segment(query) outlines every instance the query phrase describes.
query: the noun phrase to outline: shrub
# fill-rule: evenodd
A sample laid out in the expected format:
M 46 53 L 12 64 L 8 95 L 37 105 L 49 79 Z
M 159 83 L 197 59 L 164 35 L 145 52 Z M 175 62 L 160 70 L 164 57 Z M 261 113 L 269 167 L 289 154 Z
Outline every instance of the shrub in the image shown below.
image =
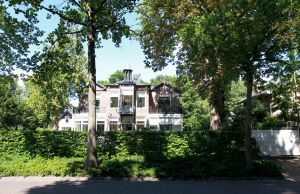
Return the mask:
M 4 130 L 0 131 L 0 176 L 17 175 L 53 175 L 57 176 L 90 174 L 94 175 L 120 177 L 145 176 L 185 178 L 204 178 L 218 176 L 224 176 L 228 177 L 248 175 L 255 176 L 278 175 L 279 170 L 273 167 L 263 168 L 269 164 L 258 158 L 255 162 L 255 168 L 253 172 L 245 172 L 243 133 L 238 130 L 233 131 L 226 129 L 218 133 L 208 131 L 192 130 L 188 132 L 153 132 L 147 131 L 107 132 L 97 133 L 97 151 L 99 162 L 99 166 L 94 171 L 84 172 L 84 164 L 86 148 L 86 138 L 87 134 L 84 132 L 58 131 L 10 131 Z
M 86 135 L 85 133 L 54 131 L 22 131 L 4 130 L 0 130 L 0 153 L 18 154 L 20 155 L 24 154 L 28 154 L 32 157 L 37 156 L 41 156 L 47 158 L 51 158 L 55 156 L 68 157 L 84 157 L 86 149 L 85 147 L 86 143 Z

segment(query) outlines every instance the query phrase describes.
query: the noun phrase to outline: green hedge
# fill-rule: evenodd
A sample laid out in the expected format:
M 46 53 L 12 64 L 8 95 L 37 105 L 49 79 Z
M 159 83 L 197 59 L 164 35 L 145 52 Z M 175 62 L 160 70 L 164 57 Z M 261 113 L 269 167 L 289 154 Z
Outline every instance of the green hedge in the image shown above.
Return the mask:
M 244 171 L 244 156 L 243 133 L 239 131 L 227 131 L 216 133 L 207 131 L 177 132 L 152 132 L 146 131 L 142 132 L 135 131 L 131 132 L 109 132 L 97 134 L 97 150 L 99 165 L 95 171 L 87 172 L 102 176 L 124 177 L 141 176 L 169 177 L 178 178 L 204 178 L 218 176 L 243 176 L 247 175 L 262 176 L 272 176 L 279 175 L 279 171 L 273 168 L 265 168 L 266 164 L 265 161 L 259 160 L 254 163 L 255 168 L 253 172 L 248 172 Z M 86 142 L 87 134 L 83 132 L 60 131 L 14 131 L 0 130 L 0 155 L 14 155 L 13 159 L 7 159 L 2 157 L 2 162 L 15 160 L 20 163 L 22 157 L 32 158 L 32 161 L 27 161 L 27 166 L 34 166 L 36 160 L 38 164 L 45 160 L 56 162 L 61 158 L 65 167 L 57 168 L 65 170 L 58 171 L 54 164 L 53 170 L 48 174 L 55 175 L 65 175 L 84 174 L 84 161 L 86 149 Z M 0 164 L 0 169 L 4 175 L 10 174 L 23 175 L 32 173 L 32 175 L 45 175 L 48 171 L 43 169 L 38 173 L 34 167 L 32 171 L 18 171 L 13 173 L 10 168 Z M 81 173 L 79 169 L 83 169 Z
M 85 133 L 81 133 L 66 131 L 34 131 L 30 130 L 26 131 L 4 130 L 0 130 L 0 153 L 16 154 L 21 155 L 28 154 L 33 157 L 38 156 L 49 158 L 57 156 L 60 157 L 84 157 L 86 149 L 85 147 L 87 138 Z

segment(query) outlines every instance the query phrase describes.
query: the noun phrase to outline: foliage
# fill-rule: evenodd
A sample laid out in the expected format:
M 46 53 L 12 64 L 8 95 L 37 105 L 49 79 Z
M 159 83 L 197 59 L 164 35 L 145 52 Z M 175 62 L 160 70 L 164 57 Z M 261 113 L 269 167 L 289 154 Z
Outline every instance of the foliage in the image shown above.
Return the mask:
M 147 176 L 156 177 L 189 178 L 205 178 L 219 176 L 232 177 L 245 175 L 244 167 L 245 163 L 243 155 L 244 149 L 242 137 L 244 135 L 239 131 L 224 131 L 217 134 L 207 131 L 192 130 L 188 133 L 162 132 L 109 132 L 97 134 L 97 150 L 100 156 L 98 167 L 91 171 L 84 171 L 85 143 L 86 133 L 78 132 L 36 131 L 0 131 L 0 162 L 1 175 L 53 175 L 57 176 L 74 175 L 85 175 L 90 174 L 100 176 L 125 177 L 143 177 Z M 279 176 L 278 168 L 270 167 L 267 169 L 261 168 L 270 165 L 263 160 L 257 159 L 255 163 L 255 171 L 247 172 L 249 176 Z
M 15 154 L 13 155 L 0 155 L 0 176 L 50 176 L 48 175 L 55 176 L 79 176 L 84 174 L 82 168 L 84 162 L 82 158 L 71 157 L 65 158 L 67 157 L 54 157 L 50 159 L 47 159 L 39 156 L 32 158 L 28 156 L 24 155 L 19 155 Z
M 248 0 L 230 0 L 225 3 L 221 1 L 203 1 L 196 3 L 193 1 L 168 1 L 146 0 L 141 6 L 141 12 L 142 35 L 141 40 L 146 58 L 147 65 L 155 70 L 159 70 L 176 59 L 174 52 L 179 44 L 179 52 L 178 59 L 183 59 L 183 65 L 188 65 L 189 75 L 201 85 L 206 74 L 213 75 L 212 79 L 208 76 L 209 81 L 213 83 L 211 92 L 218 95 L 212 95 L 211 102 L 212 105 L 219 105 L 219 110 L 222 110 L 222 103 L 223 83 L 227 83 L 223 76 L 231 81 L 242 75 L 247 86 L 247 94 L 244 131 L 246 131 L 245 136 L 247 163 L 248 167 L 251 168 L 251 119 L 252 109 L 251 105 L 253 81 L 257 77 L 264 75 L 274 62 L 284 60 L 287 51 L 299 46 L 299 24 L 300 20 L 299 13 L 300 7 L 296 1 L 288 1 L 278 0 L 274 1 L 262 0 L 246 1 Z M 221 116 L 223 111 L 217 116 Z
M 98 83 L 104 85 L 115 84 L 119 82 L 119 81 L 123 81 L 124 79 L 124 75 L 123 71 L 119 70 L 118 70 L 114 72 L 109 76 L 108 80 L 102 80 L 98 81 Z M 139 74 L 133 74 L 132 80 L 136 82 L 145 83 L 147 83 L 142 80 L 141 78 L 140 80 L 141 75 Z
M 163 75 L 160 75 L 156 76 L 157 77 L 151 79 L 150 82 L 152 86 L 154 86 L 158 85 L 162 83 L 170 84 L 171 86 L 176 87 L 177 85 L 177 81 L 176 83 L 177 78 L 174 76 Z
M 35 66 L 33 70 L 34 74 L 28 78 L 25 83 L 26 89 L 26 97 L 25 99 L 26 107 L 32 110 L 37 120 L 39 126 L 46 127 L 56 125 L 57 127 L 59 117 L 63 111 L 65 109 L 69 107 L 69 98 L 81 96 L 86 90 L 87 77 L 86 74 L 86 59 L 84 56 L 83 48 L 78 47 L 78 42 L 74 39 L 71 36 L 68 42 L 62 43 L 58 42 L 50 47 L 49 42 L 45 43 L 44 53 L 40 57 L 40 64 Z
M 21 100 L 17 98 L 20 97 L 20 92 L 17 87 L 17 84 L 12 76 L 4 76 L 0 75 L 0 127 L 7 127 L 5 128 L 13 127 L 17 127 L 18 123 L 20 110 L 18 104 L 18 103 Z
M 89 113 L 90 117 L 88 127 L 88 134 L 87 153 L 86 168 L 89 169 L 93 168 L 97 165 L 96 144 L 96 138 L 95 136 L 96 126 L 96 70 L 95 49 L 100 47 L 102 39 L 111 39 L 113 43 L 117 46 L 120 44 L 123 36 L 129 37 L 130 33 L 129 26 L 126 24 L 125 15 L 131 12 L 134 8 L 136 2 L 135 0 L 101 1 L 90 0 L 86 1 L 85 0 L 75 1 L 72 0 L 50 3 L 43 0 L 38 1 L 34 0 L 18 0 L 12 3 L 22 2 L 31 5 L 38 10 L 45 10 L 49 12 L 47 15 L 47 19 L 51 19 L 52 14 L 57 16 L 60 18 L 59 25 L 51 35 L 51 40 L 55 37 L 62 39 L 58 42 L 65 42 L 69 33 L 77 36 L 80 41 L 78 45 L 82 49 L 82 43 L 86 41 L 88 45 L 88 60 L 87 64 L 88 74 L 88 88 Z
M 183 111 L 184 119 L 184 128 L 185 130 L 194 129 L 205 129 L 205 130 L 209 128 L 209 105 L 207 99 L 202 99 L 199 95 L 199 93 L 195 89 L 192 82 L 188 76 L 181 76 L 177 81 L 178 84 L 180 89 L 181 89 L 180 102 Z
M 245 100 L 246 93 L 246 89 L 244 81 L 240 81 L 242 80 L 238 81 L 231 82 L 230 89 L 227 93 L 227 99 L 225 102 L 228 109 L 228 111 L 229 111 L 234 114 L 238 113 L 239 110 L 243 108 L 243 103 L 241 102 L 244 98 Z
M 29 56 L 29 47 L 34 44 L 37 45 L 39 44 L 38 38 L 43 34 L 40 30 L 35 27 L 36 22 L 37 23 L 35 10 L 27 4 L 18 4 L 14 6 L 11 6 L 12 1 L 6 0 L 1 0 L 0 3 L 0 67 L 0 74 L 12 73 L 15 68 L 24 68 L 30 63 Z M 21 21 L 20 18 L 24 18 Z M 15 16 L 18 15 L 18 17 Z
M 124 77 L 123 71 L 119 70 L 116 71 L 110 75 L 110 77 L 108 79 L 109 83 L 114 84 L 118 82 L 123 80 L 124 79 L 123 75 Z
M 10 76 L 0 75 L 0 127 L 9 129 L 18 129 L 23 128 L 32 129 L 36 127 L 36 119 L 32 113 L 32 109 L 27 108 L 24 102 L 23 92 L 19 86 L 18 86 L 16 81 L 14 77 Z
M 15 154 L 21 155 L 23 154 L 28 155 L 32 157 L 40 156 L 45 158 L 60 157 L 85 157 L 85 144 L 86 138 L 85 133 L 68 132 L 50 131 L 20 131 L 4 130 L 0 130 L 0 153 Z
M 281 113 L 279 117 L 286 121 L 293 121 L 300 122 L 300 116 L 298 93 L 299 95 L 299 84 L 300 56 L 299 52 L 296 50 L 291 51 L 286 55 L 287 61 L 285 62 L 279 62 L 275 63 L 273 67 L 268 71 L 269 75 L 272 76 L 270 81 L 267 84 L 266 88 L 272 91 L 272 95 L 274 99 L 273 111 L 280 110 Z

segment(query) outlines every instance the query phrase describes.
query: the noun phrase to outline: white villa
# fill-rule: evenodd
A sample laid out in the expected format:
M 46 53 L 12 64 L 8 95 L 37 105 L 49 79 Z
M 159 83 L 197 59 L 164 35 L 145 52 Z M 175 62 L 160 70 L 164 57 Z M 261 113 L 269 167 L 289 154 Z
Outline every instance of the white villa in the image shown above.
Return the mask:
M 183 116 L 181 110 L 179 99 L 180 91 L 177 89 L 167 84 L 162 83 L 156 86 L 153 86 L 137 83 L 132 80 L 132 70 L 128 68 L 123 69 L 124 76 L 124 80 L 114 84 L 108 85 L 97 85 L 96 92 L 96 109 L 97 131 L 139 130 L 143 130 L 145 128 L 155 131 L 182 131 L 183 127 Z M 88 122 L 87 97 L 80 100 L 79 106 L 64 112 L 59 122 L 59 130 L 71 129 L 72 130 L 87 130 L 88 126 Z

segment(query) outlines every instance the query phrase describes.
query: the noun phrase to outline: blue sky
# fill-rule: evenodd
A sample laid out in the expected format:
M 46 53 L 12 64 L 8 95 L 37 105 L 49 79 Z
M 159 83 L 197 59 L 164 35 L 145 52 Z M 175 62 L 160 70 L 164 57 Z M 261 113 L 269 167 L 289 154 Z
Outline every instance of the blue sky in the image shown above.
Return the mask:
M 153 73 L 152 69 L 146 68 L 144 62 L 145 57 L 138 41 L 129 39 L 124 37 L 122 42 L 119 48 L 115 47 L 111 40 L 104 40 L 102 43 L 102 48 L 96 49 L 96 72 L 97 80 L 106 80 L 114 71 L 118 70 L 122 70 L 125 66 L 128 63 L 133 70 L 133 74 L 141 74 L 141 78 L 145 81 L 148 81 L 158 75 L 176 75 L 176 67 L 171 65 L 167 66 L 163 71 Z M 59 21 L 57 17 L 52 17 L 50 21 L 46 19 L 46 12 L 42 12 L 39 16 L 40 23 L 38 25 L 42 30 L 48 33 L 55 29 L 58 21 Z M 127 21 L 130 26 L 139 27 L 136 14 L 131 14 L 127 16 Z M 34 46 L 32 50 L 36 49 Z

